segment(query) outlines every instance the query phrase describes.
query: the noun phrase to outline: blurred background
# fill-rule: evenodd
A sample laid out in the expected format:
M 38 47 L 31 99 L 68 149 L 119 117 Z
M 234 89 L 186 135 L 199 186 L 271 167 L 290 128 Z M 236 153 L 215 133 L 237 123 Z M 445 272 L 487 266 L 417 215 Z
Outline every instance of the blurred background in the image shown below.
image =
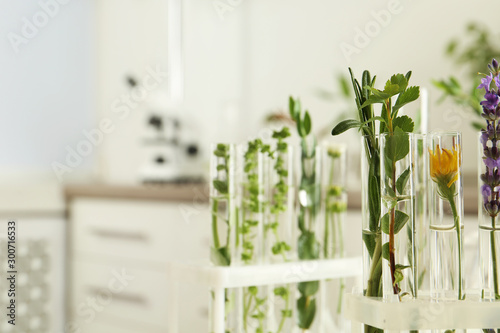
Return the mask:
M 328 133 L 340 119 L 355 117 L 351 87 L 345 85 L 350 66 L 358 77 L 365 68 L 378 76 L 380 87 L 392 74 L 413 71 L 411 84 L 426 88 L 428 95 L 428 121 L 420 127 L 430 130 L 460 130 L 463 134 L 465 192 L 472 207 L 466 213 L 476 214 L 477 130 L 473 123 L 482 119 L 477 115 L 477 71 L 487 72 L 486 63 L 500 52 L 497 13 L 500 7 L 497 2 L 415 1 L 396 0 L 361 2 L 278 0 L 31 0 L 19 2 L 0 0 L 0 91 L 0 152 L 0 217 L 19 220 L 20 283 L 27 301 L 19 310 L 20 327 L 0 324 L 1 332 L 133 332 L 165 332 L 167 307 L 164 263 L 170 261 L 198 261 L 208 258 L 208 195 L 206 183 L 210 142 L 241 142 L 254 137 L 269 138 L 272 129 L 282 124 L 289 96 L 299 97 L 312 116 L 313 130 L 320 138 L 349 144 L 350 218 L 347 234 L 352 238 L 350 253 L 359 255 L 359 139 L 355 131 L 333 139 Z M 208 310 L 202 289 L 191 287 L 181 301 L 181 332 L 205 332 Z M 128 285 L 122 271 L 126 269 L 133 282 L 123 293 L 110 293 L 108 285 L 116 280 Z M 417 104 L 406 112 L 418 114 L 423 104 Z

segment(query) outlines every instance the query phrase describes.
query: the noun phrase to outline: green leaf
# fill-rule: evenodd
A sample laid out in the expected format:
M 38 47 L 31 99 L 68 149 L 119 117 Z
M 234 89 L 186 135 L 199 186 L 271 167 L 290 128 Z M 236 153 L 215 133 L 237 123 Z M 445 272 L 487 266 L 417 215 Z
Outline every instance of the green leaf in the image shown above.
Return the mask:
M 388 159 L 394 162 L 396 162 L 404 158 L 409 152 L 409 138 L 407 133 L 403 132 L 400 128 L 396 128 L 392 136 L 387 136 L 385 148 L 385 153 Z
M 303 296 L 311 296 L 317 293 L 317 292 L 319 288 L 319 281 L 310 281 L 306 282 L 302 282 L 298 283 L 298 289 Z
M 341 89 L 342 95 L 345 97 L 349 97 L 351 96 L 351 92 L 350 92 L 348 79 L 342 74 L 338 76 L 338 82 Z
M 223 194 L 227 194 L 228 192 L 228 185 L 226 181 L 217 180 L 213 180 L 213 185 L 214 187 L 219 193 Z
M 382 251 L 382 257 L 385 259 L 389 261 L 390 259 L 389 243 L 387 242 L 383 244 Z
M 380 185 L 379 181 L 380 177 L 379 166 L 379 156 L 375 153 L 370 161 L 369 174 L 368 184 L 369 200 L 369 209 L 370 217 L 369 226 L 371 231 L 376 232 L 379 224 L 380 212 Z
M 366 99 L 364 103 L 361 106 L 361 108 L 363 108 L 370 105 L 378 103 L 383 103 L 385 100 L 385 98 L 379 97 L 374 95 L 370 95 L 368 99 Z
M 229 251 L 227 247 L 222 247 L 218 249 L 216 249 L 212 247 L 211 250 L 211 261 L 217 266 L 229 266 L 230 264 L 230 255 Z
M 383 92 L 387 97 L 385 98 L 386 100 L 391 97 L 399 93 L 400 89 L 399 85 L 397 84 L 392 84 L 391 81 L 387 81 Z
M 412 266 L 407 266 L 399 264 L 397 264 L 395 268 L 394 274 L 395 278 L 394 285 L 398 284 L 400 282 L 404 279 L 404 274 L 403 276 L 402 270 L 407 269 L 405 268 L 409 268 Z
M 314 319 L 316 311 L 316 300 L 314 299 L 310 300 L 306 297 L 302 296 L 297 300 L 297 320 L 299 328 L 304 329 L 309 329 Z
M 363 126 L 370 123 L 375 121 L 379 121 L 384 123 L 386 122 L 385 118 L 381 117 L 376 116 L 378 117 L 373 117 L 366 121 L 362 123 L 361 122 L 361 126 Z
M 314 233 L 306 230 L 298 239 L 298 249 L 299 259 L 306 260 L 317 259 L 319 258 L 320 246 L 319 242 L 316 239 Z
M 409 179 L 410 173 L 410 167 L 408 167 L 399 177 L 397 180 L 396 184 L 396 188 L 399 194 L 403 195 L 404 189 Z
M 347 120 L 345 120 L 336 125 L 332 130 L 331 134 L 334 136 L 338 135 L 350 129 L 354 128 L 359 127 L 362 125 L 360 121 L 351 119 Z
M 275 288 L 274 289 L 274 295 L 282 297 L 282 298 L 287 296 L 288 294 L 288 289 L 284 287 L 277 287 Z
M 398 87 L 398 92 L 396 93 L 400 93 L 402 92 L 406 89 L 408 85 L 408 81 L 406 77 L 404 75 L 400 74 L 395 74 L 391 77 L 390 82 L 393 85 L 397 85 Z
M 414 128 L 414 124 L 413 120 L 409 117 L 405 115 L 393 119 L 393 128 L 399 127 L 403 132 L 407 132 L 409 133 L 413 132 Z
M 407 104 L 416 100 L 419 96 L 419 87 L 417 86 L 413 86 L 408 88 L 398 96 L 398 98 L 392 110 L 392 114 L 397 114 L 397 111 L 402 107 Z
M 395 210 L 395 215 L 394 234 L 395 234 L 399 233 L 408 221 L 409 220 L 409 216 L 405 213 L 401 211 L 397 210 Z M 381 222 L 381 228 L 384 233 L 389 234 L 390 228 L 390 212 L 388 212 L 382 217 Z
M 295 100 L 294 100 L 292 96 L 290 96 L 289 99 L 289 110 L 291 118 L 295 120 L 296 118 Z
M 369 253 L 371 259 L 373 256 L 374 250 L 376 245 L 376 241 L 375 234 L 367 233 L 363 233 L 362 236 L 362 238 Z
M 308 111 L 306 111 L 304 117 L 303 122 L 303 126 L 305 133 L 305 135 L 308 135 L 311 131 L 311 120 L 310 115 Z
M 480 130 L 484 129 L 485 125 L 484 127 L 484 124 L 477 122 L 473 121 L 471 124 L 471 126 L 475 129 L 479 131 Z

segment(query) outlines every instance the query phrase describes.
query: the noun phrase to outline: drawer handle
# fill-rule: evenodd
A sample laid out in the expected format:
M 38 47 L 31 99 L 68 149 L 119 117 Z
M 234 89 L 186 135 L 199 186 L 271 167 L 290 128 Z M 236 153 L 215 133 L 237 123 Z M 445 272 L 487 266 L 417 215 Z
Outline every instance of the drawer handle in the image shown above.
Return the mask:
M 145 306 L 147 303 L 146 299 L 142 296 L 138 294 L 133 294 L 124 292 L 120 292 L 118 293 L 114 293 L 112 294 L 113 300 L 115 300 L 123 302 L 136 304 Z M 93 287 L 89 287 L 88 290 L 89 290 L 91 294 L 96 295 L 102 292 L 103 288 Z
M 143 242 L 147 242 L 148 238 L 146 235 L 139 233 L 127 232 L 112 230 L 98 229 L 94 229 L 90 231 L 92 232 L 91 233 L 99 237 L 104 238 L 109 238 L 120 239 L 138 241 Z

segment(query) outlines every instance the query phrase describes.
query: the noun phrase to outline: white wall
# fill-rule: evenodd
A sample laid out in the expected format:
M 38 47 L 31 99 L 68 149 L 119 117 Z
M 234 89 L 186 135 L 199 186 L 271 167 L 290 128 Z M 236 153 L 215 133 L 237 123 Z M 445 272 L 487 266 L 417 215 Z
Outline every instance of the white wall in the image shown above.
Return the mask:
M 343 108 L 339 105 L 326 102 L 317 97 L 315 90 L 319 87 L 332 89 L 334 83 L 333 74 L 340 72 L 347 73 L 347 67 L 351 66 L 359 77 L 365 68 L 377 75 L 380 86 L 395 72 L 413 71 L 412 84 L 429 87 L 430 93 L 430 129 L 456 129 L 464 131 L 464 147 L 465 153 L 464 166 L 466 170 L 474 172 L 476 165 L 476 144 L 475 135 L 470 129 L 466 113 L 454 114 L 460 110 L 452 104 L 435 105 L 440 94 L 431 84 L 431 79 L 460 74 L 455 72 L 451 63 L 444 55 L 445 44 L 453 37 L 461 37 L 468 21 L 480 21 L 489 26 L 492 31 L 498 31 L 497 18 L 500 3 L 488 1 L 459 2 L 449 0 L 441 1 L 399 1 L 400 13 L 392 16 L 389 23 L 358 53 L 347 60 L 340 48 L 342 42 L 354 45 L 357 28 L 364 30 L 367 24 L 374 20 L 371 11 L 387 10 L 389 1 L 338 1 L 316 0 L 309 1 L 293 0 L 253 0 L 244 2 L 234 10 L 246 16 L 244 38 L 245 42 L 246 68 L 243 113 L 246 120 L 241 122 L 240 139 L 257 132 L 265 112 L 273 109 L 286 108 L 287 96 L 291 94 L 301 97 L 304 105 L 311 110 L 315 127 L 331 120 Z
M 56 161 L 64 161 L 66 154 L 65 145 L 75 145 L 82 137 L 82 130 L 91 127 L 95 118 L 92 89 L 94 85 L 92 57 L 92 2 L 83 0 L 72 0 L 64 5 L 58 5 L 59 9 L 52 7 L 54 15 L 44 23 L 43 16 L 38 16 L 42 10 L 37 0 L 19 1 L 0 0 L 0 92 L 0 152 L 0 165 L 2 170 L 25 169 L 47 172 L 56 179 L 51 170 L 51 162 Z M 40 28 L 22 43 L 17 45 L 18 53 L 9 38 L 11 32 L 23 37 L 24 17 L 32 23 L 34 14 L 40 21 Z M 86 162 L 88 166 L 93 159 L 91 155 Z M 50 1 L 42 0 L 42 4 Z

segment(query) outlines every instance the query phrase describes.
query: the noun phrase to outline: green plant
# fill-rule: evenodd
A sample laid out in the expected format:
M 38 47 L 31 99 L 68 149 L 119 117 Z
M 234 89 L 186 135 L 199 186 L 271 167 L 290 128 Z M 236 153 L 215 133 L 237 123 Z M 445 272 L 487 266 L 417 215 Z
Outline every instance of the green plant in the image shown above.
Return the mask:
M 395 263 L 394 242 L 395 236 L 409 219 L 408 215 L 396 209 L 397 202 L 404 199 L 401 192 L 404 185 L 408 180 L 409 172 L 404 172 L 396 179 L 396 162 L 404 158 L 409 152 L 409 138 L 407 133 L 413 131 L 414 123 L 408 116 L 398 116 L 399 110 L 405 105 L 416 100 L 419 96 L 419 87 L 408 87 L 411 71 L 405 75 L 399 74 L 393 75 L 386 83 L 383 90 L 374 88 L 376 77 L 372 79 L 368 71 L 363 71 L 362 85 L 355 79 L 351 69 L 349 69 L 358 109 L 358 120 L 353 119 L 342 121 L 333 128 L 332 135 L 338 135 L 352 128 L 358 128 L 364 135 L 366 157 L 369 162 L 368 187 L 369 233 L 363 233 L 363 241 L 372 260 L 365 296 L 381 296 L 382 257 L 389 261 L 393 292 L 399 295 L 400 289 L 398 284 L 403 280 L 402 270 L 408 267 Z M 377 134 L 388 133 L 387 140 L 384 150 L 385 159 L 382 164 L 385 169 L 386 179 L 381 179 L 380 168 L 381 153 Z M 384 192 L 389 195 L 383 200 L 389 212 L 381 218 L 381 186 L 384 186 Z M 381 104 L 381 111 L 380 116 L 374 116 L 373 104 Z M 389 242 L 382 245 L 381 236 L 381 231 L 389 235 Z M 365 331 L 370 332 L 378 332 L 376 328 L 366 326 Z M 379 122 L 378 132 L 374 122 Z M 395 104 L 391 103 L 393 98 L 396 98 Z
M 497 38 L 492 37 L 491 33 L 486 27 L 473 23 L 469 23 L 466 28 L 465 34 L 458 39 L 454 39 L 449 42 L 446 48 L 446 55 L 455 63 L 454 74 L 445 79 L 437 80 L 433 80 L 433 85 L 443 92 L 440 101 L 450 98 L 455 104 L 468 108 L 473 116 L 471 126 L 479 131 L 483 126 L 481 117 L 482 109 L 480 102 L 482 98 L 481 93 L 476 88 L 479 84 L 479 79 L 476 74 L 484 69 L 484 64 L 490 62 L 491 59 L 500 57 L 500 48 L 498 47 Z M 467 75 L 469 83 L 464 85 L 456 78 L 455 73 L 460 69 L 465 71 Z
M 309 112 L 305 111 L 302 117 L 301 102 L 290 97 L 289 102 L 289 112 L 297 127 L 297 131 L 301 139 L 301 175 L 299 187 L 299 204 L 298 225 L 300 233 L 298 241 L 298 257 L 302 260 L 308 260 L 319 259 L 320 249 L 320 244 L 316 237 L 315 228 L 315 224 L 316 216 L 320 208 L 320 194 L 319 187 L 317 183 L 316 164 L 315 156 L 316 152 L 316 141 L 314 136 L 310 136 L 312 124 Z M 297 310 L 298 326 L 304 330 L 309 329 L 313 322 L 316 311 L 316 300 L 315 296 L 318 291 L 319 285 L 319 281 L 311 281 L 298 283 L 298 289 L 301 296 L 297 301 Z
M 213 152 L 214 155 L 218 160 L 216 168 L 217 170 L 217 175 L 212 181 L 212 185 L 218 194 L 218 195 L 211 197 L 212 201 L 212 209 L 211 213 L 212 221 L 212 229 L 213 247 L 211 247 L 211 259 L 214 264 L 221 266 L 229 266 L 231 262 L 231 256 L 229 244 L 230 240 L 231 227 L 230 218 L 232 213 L 230 210 L 231 205 L 230 204 L 231 198 L 229 194 L 229 190 L 230 186 L 229 181 L 229 161 L 230 157 L 229 150 L 229 146 L 224 144 L 218 144 Z M 219 235 L 219 222 L 221 218 L 226 225 L 227 231 L 225 245 L 222 245 Z M 227 203 L 224 207 L 220 207 L 221 202 Z M 226 212 L 224 217 L 219 211 Z
M 243 157 L 244 165 L 243 169 L 244 173 L 244 180 L 241 185 L 243 190 L 243 194 L 241 207 L 242 217 L 242 225 L 238 227 L 236 244 L 241 244 L 241 260 L 246 264 L 256 263 L 256 246 L 259 246 L 258 241 L 259 234 L 258 229 L 263 220 L 263 212 L 265 207 L 265 203 L 262 199 L 263 193 L 263 188 L 262 181 L 259 177 L 259 153 L 270 153 L 270 146 L 264 145 L 260 139 L 256 139 L 248 142 L 246 150 Z M 266 297 L 261 297 L 259 287 L 252 286 L 244 289 L 243 294 L 243 326 L 244 332 L 249 332 L 249 320 L 253 319 L 257 320 L 257 326 L 254 332 L 263 333 L 264 325 Z
M 280 215 L 285 212 L 287 208 L 286 205 L 288 198 L 288 194 L 289 188 L 287 180 L 289 175 L 288 167 L 285 164 L 285 159 L 288 148 L 286 140 L 290 135 L 289 127 L 284 127 L 279 131 L 273 131 L 272 137 L 276 140 L 276 146 L 275 151 L 268 154 L 269 157 L 274 160 L 273 170 L 277 177 L 277 182 L 273 185 L 269 213 L 270 211 L 269 221 L 265 226 L 265 233 L 272 232 L 275 240 L 272 249 L 272 254 L 282 256 L 283 261 L 288 261 L 287 254 L 291 249 L 291 246 L 286 242 L 280 240 L 279 232 L 280 220 Z
M 274 161 L 273 172 L 277 178 L 276 183 L 272 184 L 272 191 L 271 199 L 269 203 L 269 221 L 265 228 L 266 234 L 271 232 L 274 237 L 274 242 L 271 249 L 273 255 L 280 256 L 284 262 L 289 260 L 287 255 L 291 249 L 290 244 L 280 239 L 279 231 L 280 223 L 285 223 L 288 221 L 280 221 L 280 217 L 284 212 L 286 214 L 289 188 L 288 184 L 289 170 L 289 165 L 286 164 L 285 158 L 287 157 L 288 147 L 286 140 L 290 135 L 289 127 L 284 127 L 279 131 L 273 131 L 272 137 L 276 142 L 276 149 L 267 155 Z M 282 299 L 284 303 L 284 309 L 281 309 L 281 317 L 277 332 L 280 333 L 283 329 L 286 320 L 292 316 L 292 311 L 290 308 L 290 287 L 287 285 L 274 288 L 274 295 Z
M 324 258 L 342 258 L 344 255 L 344 243 L 342 227 L 342 213 L 347 210 L 347 203 L 343 196 L 345 189 L 341 186 L 334 183 L 335 167 L 335 161 L 341 157 L 341 151 L 332 147 L 327 150 L 327 158 L 330 159 L 329 163 L 325 163 L 325 165 L 330 165 L 330 170 L 328 170 L 328 178 L 327 185 L 328 187 L 326 191 L 324 201 L 325 217 L 323 251 Z M 340 285 L 339 292 L 339 296 L 337 304 L 337 314 L 341 312 L 342 299 L 345 286 L 345 282 L 342 277 L 339 281 Z

